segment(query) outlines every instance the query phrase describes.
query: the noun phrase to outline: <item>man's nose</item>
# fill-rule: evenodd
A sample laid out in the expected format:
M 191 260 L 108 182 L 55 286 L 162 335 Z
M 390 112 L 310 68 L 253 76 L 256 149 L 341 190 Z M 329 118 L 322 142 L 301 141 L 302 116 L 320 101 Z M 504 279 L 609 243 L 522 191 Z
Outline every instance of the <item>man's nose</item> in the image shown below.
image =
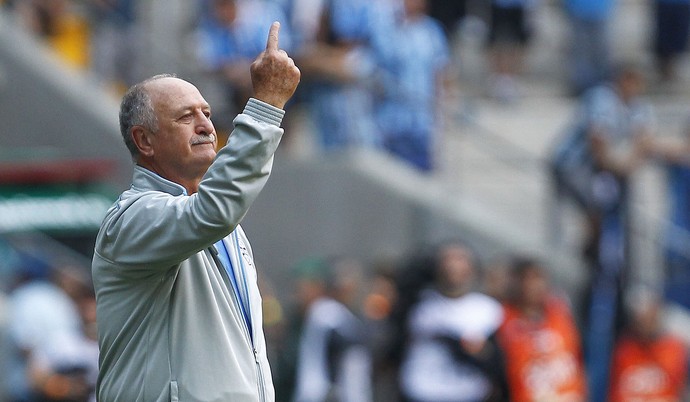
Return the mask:
M 214 132 L 214 127 L 210 117 L 207 117 L 203 112 L 199 112 L 197 117 L 197 121 L 196 128 L 197 133 L 204 133 L 209 134 Z

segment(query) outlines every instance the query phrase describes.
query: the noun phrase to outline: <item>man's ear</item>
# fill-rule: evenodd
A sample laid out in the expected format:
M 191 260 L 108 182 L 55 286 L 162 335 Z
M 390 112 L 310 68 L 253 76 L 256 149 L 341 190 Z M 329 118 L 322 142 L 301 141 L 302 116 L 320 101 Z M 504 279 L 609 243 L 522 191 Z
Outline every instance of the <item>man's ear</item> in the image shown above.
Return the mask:
M 151 137 L 152 133 L 148 130 L 141 126 L 135 126 L 131 129 L 130 134 L 133 140 L 139 151 L 140 155 L 144 156 L 149 157 L 153 156 L 153 149 L 151 141 Z

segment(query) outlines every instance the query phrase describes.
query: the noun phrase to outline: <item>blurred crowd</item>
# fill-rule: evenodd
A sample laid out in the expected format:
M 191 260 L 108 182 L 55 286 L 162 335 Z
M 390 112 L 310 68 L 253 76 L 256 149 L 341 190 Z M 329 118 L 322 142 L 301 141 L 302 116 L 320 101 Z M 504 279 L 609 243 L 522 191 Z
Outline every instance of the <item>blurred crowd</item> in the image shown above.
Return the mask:
M 324 401 L 454 401 L 592 401 L 586 349 L 586 321 L 571 300 L 551 279 L 550 267 L 530 255 L 508 255 L 484 262 L 469 244 L 456 238 L 385 261 L 365 262 L 345 255 L 308 257 L 291 267 L 291 281 L 278 286 L 266 276 L 261 277 L 265 331 L 278 400 L 299 402 Z M 8 287 L 3 302 L 7 319 L 3 326 L 3 375 L 0 400 L 31 402 L 92 402 L 98 361 L 95 327 L 95 303 L 87 266 L 40 264 L 27 260 Z M 666 330 L 663 317 L 664 298 L 652 288 L 639 287 L 626 294 L 607 370 L 605 401 L 687 401 L 688 348 L 683 339 Z
M 603 395 L 596 396 L 587 358 L 586 320 L 569 298 L 551 279 L 548 266 L 529 255 L 509 255 L 484 263 L 468 243 L 454 238 L 423 250 L 414 250 L 397 260 L 366 267 L 361 261 L 343 256 L 306 259 L 293 268 L 293 296 L 283 307 L 284 318 L 267 325 L 267 334 L 274 347 L 272 351 L 277 394 L 294 401 L 454 401 L 687 401 L 687 345 L 680 337 L 665 329 L 663 314 L 664 297 L 652 288 L 641 286 L 630 291 L 623 302 L 619 325 L 615 331 L 610 358 L 605 364 L 607 375 Z
M 288 298 L 267 278 L 262 278 L 266 332 L 278 400 L 301 402 L 338 401 L 481 402 L 687 401 L 687 343 L 665 329 L 664 310 L 669 303 L 690 310 L 690 128 L 673 139 L 655 137 L 656 118 L 653 107 L 644 96 L 649 74 L 636 64 L 612 60 L 611 22 L 617 6 L 615 0 L 564 0 L 558 3 L 569 23 L 567 89 L 579 101 L 570 124 L 554 144 L 548 165 L 558 198 L 578 207 L 585 229 L 581 256 L 589 269 L 585 297 L 576 305 L 550 281 L 550 267 L 532 256 L 517 255 L 483 263 L 469 243 L 449 241 L 384 264 L 372 264 L 345 256 L 313 256 L 295 266 Z M 270 21 L 281 21 L 281 46 L 295 59 L 303 74 L 298 94 L 287 108 L 303 105 L 322 151 L 362 146 L 390 153 L 424 174 L 434 172 L 440 131 L 444 124 L 441 105 L 458 90 L 454 32 L 469 18 L 484 23 L 488 69 L 485 94 L 507 105 L 521 98 L 525 54 L 534 37 L 534 16 L 542 0 L 196 0 L 194 25 L 182 46 L 196 57 L 191 63 L 221 94 L 213 105 L 216 128 L 227 136 L 234 116 L 252 94 L 248 65 L 264 47 Z M 8 401 L 92 401 L 97 357 L 94 329 L 94 300 L 87 267 L 55 266 L 38 270 L 28 265 L 6 289 L 6 367 L 3 382 Z M 67 63 L 97 75 L 119 93 L 141 78 L 138 66 L 143 56 L 137 40 L 141 2 L 130 0 L 7 0 L 0 2 L 29 30 L 49 43 Z M 668 174 L 669 224 L 663 239 L 665 279 L 661 286 L 631 283 L 630 178 L 643 164 L 662 165 Z M 689 34 L 690 0 L 650 0 L 655 81 L 676 81 L 678 60 L 685 52 Z
M 181 12 L 190 13 L 179 36 L 171 39 L 179 45 L 167 47 L 186 56 L 186 74 L 194 74 L 211 83 L 217 126 L 227 134 L 232 118 L 250 94 L 248 65 L 265 43 L 266 27 L 273 20 L 282 21 L 281 46 L 290 53 L 303 73 L 303 82 L 291 106 L 304 105 L 309 115 L 309 123 L 322 150 L 350 147 L 369 147 L 385 151 L 423 172 L 431 172 L 438 165 L 435 155 L 440 147 L 439 134 L 445 124 L 441 110 L 442 103 L 457 95 L 461 55 L 454 54 L 462 25 L 474 25 L 477 32 L 482 32 L 488 69 L 483 86 L 487 95 L 505 103 L 516 102 L 524 92 L 521 81 L 527 52 L 536 33 L 535 17 L 544 0 L 202 0 L 187 3 Z M 157 11 L 150 4 L 128 0 L 4 0 L 2 4 L 15 15 L 22 25 L 47 42 L 68 64 L 93 73 L 120 94 L 130 85 L 146 77 L 142 67 L 148 56 L 143 16 Z M 557 4 L 568 22 L 566 76 L 565 86 L 572 95 L 581 95 L 589 88 L 611 77 L 614 68 L 611 26 L 617 7 L 615 0 L 565 0 Z M 654 0 L 650 6 L 654 37 L 653 49 L 659 78 L 673 80 L 678 57 L 686 51 L 688 32 L 688 0 Z
M 27 258 L 13 276 L 5 276 L 11 279 L 2 285 L 3 324 L 0 331 L 0 359 L 4 373 L 0 386 L 0 401 L 95 401 L 95 384 L 98 373 L 98 352 L 95 297 L 90 277 L 84 266 L 68 264 L 48 264 Z

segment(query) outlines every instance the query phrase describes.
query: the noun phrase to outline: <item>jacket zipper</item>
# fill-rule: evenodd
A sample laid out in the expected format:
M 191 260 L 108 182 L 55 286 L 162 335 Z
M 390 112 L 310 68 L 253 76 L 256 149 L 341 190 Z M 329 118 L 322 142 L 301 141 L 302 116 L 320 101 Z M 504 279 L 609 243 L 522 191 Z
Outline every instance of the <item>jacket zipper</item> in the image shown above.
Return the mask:
M 264 374 L 257 350 L 254 344 L 255 339 L 245 321 L 245 329 L 249 335 L 252 351 L 256 365 L 259 397 L 260 401 L 265 402 L 266 400 L 266 388 Z M 243 275 L 242 289 L 247 300 L 248 305 L 251 306 L 251 302 L 248 285 L 245 277 L 246 273 L 242 259 L 243 257 L 240 250 L 239 240 L 236 232 L 232 232 L 231 236 L 235 242 L 236 250 L 239 254 L 237 256 L 238 260 L 238 264 L 241 268 L 241 271 Z M 251 307 L 250 310 L 250 314 L 249 319 L 251 319 Z M 238 284 L 238 290 L 240 287 L 238 282 Z
M 265 387 L 265 381 L 261 365 L 258 356 L 258 352 L 252 342 L 248 326 L 244 319 L 242 319 L 242 326 L 244 330 L 244 337 L 247 345 L 251 351 L 254 357 L 257 374 L 259 398 L 261 402 L 266 402 Z M 226 285 L 233 295 L 233 304 L 238 314 L 243 317 L 242 309 L 239 298 L 230 282 L 229 274 L 224 267 L 217 254 L 215 246 L 211 246 L 209 249 L 213 259 L 220 270 Z
M 258 356 L 256 349 L 253 350 L 255 358 L 258 378 L 258 384 L 260 401 L 264 402 L 267 401 L 265 393 L 265 381 L 262 368 Z

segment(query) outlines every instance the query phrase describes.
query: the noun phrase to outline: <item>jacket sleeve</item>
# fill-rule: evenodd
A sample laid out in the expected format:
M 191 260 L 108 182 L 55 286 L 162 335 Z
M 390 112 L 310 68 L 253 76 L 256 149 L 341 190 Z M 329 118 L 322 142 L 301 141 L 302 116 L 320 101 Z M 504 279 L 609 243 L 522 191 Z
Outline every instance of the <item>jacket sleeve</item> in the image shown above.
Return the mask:
M 279 126 L 282 119 L 283 111 L 251 98 L 243 112 L 234 119 L 235 127 L 225 147 L 220 150 L 214 161 L 202 179 L 197 193 L 192 195 L 174 195 L 159 191 L 144 191 L 122 199 L 106 218 L 96 243 L 96 251 L 101 257 L 119 265 L 144 265 L 151 268 L 167 267 L 180 262 L 232 232 L 239 223 L 266 183 L 272 167 L 273 157 L 283 133 Z

